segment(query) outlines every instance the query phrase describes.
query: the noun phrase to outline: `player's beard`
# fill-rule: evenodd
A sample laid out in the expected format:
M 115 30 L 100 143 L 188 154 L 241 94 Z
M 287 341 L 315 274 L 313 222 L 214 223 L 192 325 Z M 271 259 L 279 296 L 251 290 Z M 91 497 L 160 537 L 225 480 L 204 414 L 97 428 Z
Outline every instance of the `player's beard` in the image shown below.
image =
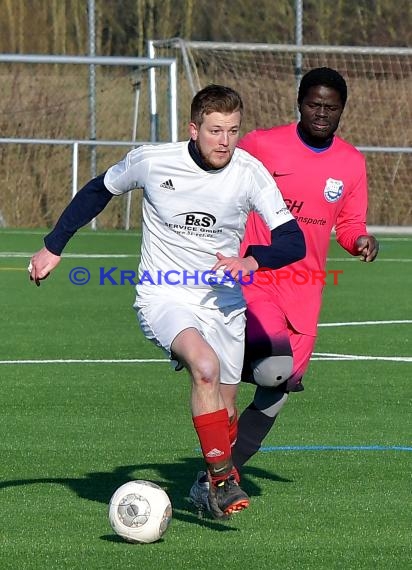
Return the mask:
M 200 149 L 198 149 L 203 161 L 209 168 L 218 169 L 224 168 L 230 161 L 233 153 L 233 150 L 228 149 L 223 151 L 220 151 L 215 149 L 211 150 L 206 156 Z

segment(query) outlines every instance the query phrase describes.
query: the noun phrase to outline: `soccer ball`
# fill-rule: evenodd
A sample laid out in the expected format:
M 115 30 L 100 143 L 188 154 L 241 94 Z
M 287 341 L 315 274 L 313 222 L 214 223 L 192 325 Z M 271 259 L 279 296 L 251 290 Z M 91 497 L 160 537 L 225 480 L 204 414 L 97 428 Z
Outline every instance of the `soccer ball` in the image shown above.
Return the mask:
M 111 498 L 109 506 L 109 519 L 112 529 L 126 541 L 134 543 L 151 543 L 159 540 L 166 531 L 171 521 L 172 515 L 172 507 L 169 497 L 161 487 L 149 481 L 136 480 L 125 483 L 117 489 Z

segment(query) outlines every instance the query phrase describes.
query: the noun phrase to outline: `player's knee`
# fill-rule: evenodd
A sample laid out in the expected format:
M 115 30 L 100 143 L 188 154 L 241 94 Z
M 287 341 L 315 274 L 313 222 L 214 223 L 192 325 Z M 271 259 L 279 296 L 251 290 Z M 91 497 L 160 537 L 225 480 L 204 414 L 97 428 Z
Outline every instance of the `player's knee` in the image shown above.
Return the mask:
M 219 361 L 216 355 L 207 353 L 198 355 L 195 361 L 191 367 L 191 371 L 193 378 L 195 382 L 211 384 L 218 383 L 220 375 L 220 368 Z
M 253 376 L 254 380 L 259 386 L 268 387 L 276 387 L 287 381 L 290 376 L 291 376 L 293 367 L 293 358 L 290 356 L 272 356 L 258 360 L 253 363 Z

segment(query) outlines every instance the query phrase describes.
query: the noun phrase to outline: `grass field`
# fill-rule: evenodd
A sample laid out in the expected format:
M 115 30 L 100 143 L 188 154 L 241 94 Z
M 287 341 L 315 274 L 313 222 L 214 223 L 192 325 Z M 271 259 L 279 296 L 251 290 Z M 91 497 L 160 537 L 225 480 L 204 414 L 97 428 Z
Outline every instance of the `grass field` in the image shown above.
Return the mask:
M 132 307 L 134 293 L 131 285 L 99 285 L 99 267 L 136 270 L 137 234 L 81 231 L 72 241 L 59 268 L 39 289 L 29 283 L 26 268 L 31 253 L 42 247 L 42 232 L 2 230 L 0 234 L 0 290 L 2 310 L 0 367 L 1 389 L 0 568 L 93 570 L 130 569 L 156 570 L 233 568 L 299 570 L 407 569 L 412 567 L 412 450 L 411 345 L 412 237 L 382 237 L 380 259 L 374 264 L 360 264 L 332 243 L 328 268 L 343 271 L 336 286 L 328 280 L 316 351 L 305 381 L 305 392 L 292 396 L 278 423 L 244 473 L 243 486 L 252 498 L 250 509 L 224 523 L 198 518 L 185 498 L 202 461 L 188 406 L 188 381 L 184 372 L 175 374 L 159 351 L 141 336 Z M 170 495 L 174 510 L 173 523 L 162 541 L 149 545 L 129 545 L 114 535 L 108 523 L 107 504 L 118 485 L 135 478 L 157 481 Z M 90 270 L 89 284 L 77 287 L 69 281 L 69 272 L 79 265 Z M 251 386 L 240 386 L 240 408 L 251 400 Z

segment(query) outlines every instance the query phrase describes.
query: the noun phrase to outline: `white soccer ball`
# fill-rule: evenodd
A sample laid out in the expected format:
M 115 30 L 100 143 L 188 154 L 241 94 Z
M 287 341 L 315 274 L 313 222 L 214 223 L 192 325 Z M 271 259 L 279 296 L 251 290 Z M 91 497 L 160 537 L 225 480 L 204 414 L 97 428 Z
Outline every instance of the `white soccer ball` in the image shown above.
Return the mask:
M 159 486 L 149 481 L 136 480 L 125 483 L 117 489 L 111 498 L 109 506 L 109 519 L 112 529 L 126 541 L 134 543 L 151 543 L 159 540 L 166 531 L 172 519 L 172 508 L 170 500 L 166 492 Z

